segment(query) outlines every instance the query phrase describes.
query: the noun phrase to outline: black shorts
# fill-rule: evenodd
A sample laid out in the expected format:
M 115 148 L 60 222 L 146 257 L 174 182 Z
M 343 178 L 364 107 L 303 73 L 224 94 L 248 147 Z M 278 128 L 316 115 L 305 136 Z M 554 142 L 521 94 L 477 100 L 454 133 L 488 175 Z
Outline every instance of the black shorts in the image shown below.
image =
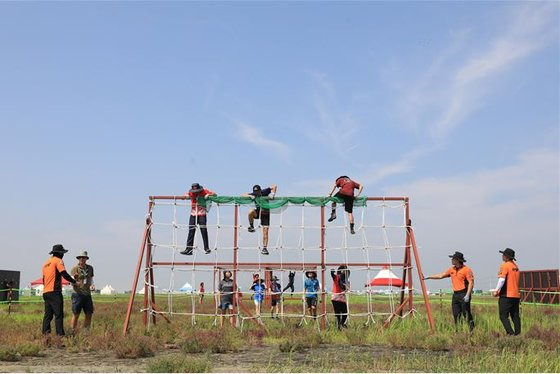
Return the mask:
M 256 219 L 260 219 L 261 222 L 261 226 L 269 226 L 270 224 L 270 211 L 267 209 L 256 208 L 255 210 L 256 214 Z
M 306 303 L 308 308 L 312 308 L 317 306 L 317 297 L 306 297 Z
M 339 191 L 338 193 L 333 196 L 340 198 L 344 201 L 345 211 L 348 213 L 352 213 L 353 211 L 354 197 L 341 194 Z
M 233 300 L 222 300 L 218 308 L 222 310 L 222 311 L 231 310 L 233 309 Z
M 84 295 L 76 293 L 73 293 L 71 297 L 72 305 L 72 310 L 73 314 L 79 314 L 83 310 L 85 314 L 92 314 L 94 311 L 93 303 L 91 295 Z
M 279 300 L 272 298 L 271 301 L 271 306 L 273 307 L 279 304 Z

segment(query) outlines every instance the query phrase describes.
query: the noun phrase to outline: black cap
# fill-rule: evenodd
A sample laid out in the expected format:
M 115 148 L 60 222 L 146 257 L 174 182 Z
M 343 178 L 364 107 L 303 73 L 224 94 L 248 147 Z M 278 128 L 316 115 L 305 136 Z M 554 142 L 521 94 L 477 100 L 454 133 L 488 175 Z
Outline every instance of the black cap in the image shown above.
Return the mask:
M 514 250 L 510 248 L 506 248 L 505 250 L 499 252 L 513 260 L 517 260 L 515 258 L 515 252 Z
M 448 256 L 451 258 L 454 258 L 458 260 L 463 263 L 467 261 L 465 259 L 463 253 L 457 251 L 453 254 Z
M 261 186 L 259 185 L 254 185 L 253 188 L 253 192 L 260 192 L 261 190 Z
M 58 253 L 66 253 L 69 251 L 65 249 L 64 248 L 62 244 L 55 244 L 57 245 L 53 245 L 52 250 L 49 254 Z
M 193 183 L 189 192 L 194 193 L 198 193 L 202 191 L 203 189 L 203 187 L 198 183 Z

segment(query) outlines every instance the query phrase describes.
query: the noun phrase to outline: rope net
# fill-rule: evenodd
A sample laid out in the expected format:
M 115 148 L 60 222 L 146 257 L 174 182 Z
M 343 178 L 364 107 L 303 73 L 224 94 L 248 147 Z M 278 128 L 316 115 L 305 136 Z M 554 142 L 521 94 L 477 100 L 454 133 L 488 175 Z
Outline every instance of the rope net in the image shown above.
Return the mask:
M 344 314 L 350 320 L 362 320 L 367 324 L 395 315 L 395 309 L 400 305 L 401 289 L 399 278 L 388 278 L 383 287 L 370 286 L 371 282 L 381 269 L 396 273 L 400 279 L 404 268 L 410 269 L 411 261 L 403 261 L 407 245 L 407 200 L 369 201 L 365 198 L 356 198 L 354 206 L 355 235 L 350 233 L 348 217 L 343 204 L 336 204 L 336 221 L 326 222 L 331 210 L 331 202 L 341 203 L 337 198 L 309 197 L 277 197 L 273 199 L 236 197 L 213 196 L 197 201 L 208 213 L 203 217 L 197 216 L 193 219 L 196 232 L 191 255 L 186 248 L 191 216 L 191 201 L 153 198 L 148 215 L 151 224 L 147 241 L 150 257 L 144 275 L 152 273 L 153 277 L 143 276 L 144 284 L 140 292 L 147 290 L 156 301 L 157 309 L 150 303 L 142 310 L 151 315 L 188 316 L 194 326 L 199 318 L 211 319 L 216 325 L 222 314 L 221 303 L 228 295 L 234 296 L 232 306 L 225 308 L 241 328 L 248 319 L 263 325 L 265 320 L 276 319 L 284 324 L 289 319 L 295 319 L 300 324 L 317 323 L 323 316 L 328 324 L 334 321 L 335 314 L 331 303 L 333 284 L 331 273 L 344 264 L 350 271 L 347 287 L 343 292 L 347 310 Z M 238 292 L 219 292 L 219 284 L 226 270 L 232 273 Z M 316 271 L 319 288 L 316 292 L 305 289 L 306 271 Z M 256 273 L 266 286 L 262 296 L 251 288 Z M 258 206 L 262 215 L 254 221 L 254 232 L 250 231 L 248 214 Z M 310 295 L 316 297 L 316 312 L 308 308 Z M 201 228 L 208 230 L 208 251 L 206 251 Z M 270 208 L 269 226 L 261 212 Z M 290 272 L 295 274 L 290 284 Z M 263 248 L 267 248 L 268 254 L 263 254 Z M 405 292 L 413 292 L 407 286 Z

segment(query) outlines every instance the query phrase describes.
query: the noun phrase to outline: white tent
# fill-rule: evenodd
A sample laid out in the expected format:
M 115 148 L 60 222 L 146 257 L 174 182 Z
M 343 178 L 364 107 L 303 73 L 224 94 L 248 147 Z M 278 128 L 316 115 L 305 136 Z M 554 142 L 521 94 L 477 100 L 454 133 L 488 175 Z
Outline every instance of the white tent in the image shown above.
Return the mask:
M 187 281 L 179 290 L 180 292 L 191 293 L 193 292 L 193 288 Z
M 32 291 L 32 295 L 39 296 L 41 296 L 43 292 L 43 288 L 44 288 L 43 284 L 38 284 L 40 285 L 35 285 L 31 286 Z
M 100 294 L 105 295 L 112 295 L 116 294 L 116 290 L 110 285 L 108 284 L 100 290 Z

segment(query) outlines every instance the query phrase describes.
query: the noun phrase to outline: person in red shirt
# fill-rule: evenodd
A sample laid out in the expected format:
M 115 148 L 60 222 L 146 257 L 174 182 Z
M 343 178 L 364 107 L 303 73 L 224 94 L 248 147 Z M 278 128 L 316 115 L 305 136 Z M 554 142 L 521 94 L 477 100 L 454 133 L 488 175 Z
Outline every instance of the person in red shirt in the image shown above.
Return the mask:
M 330 192 L 328 196 L 331 197 L 337 187 L 339 190 L 334 196 L 339 198 L 344 201 L 345 210 L 348 214 L 349 221 L 350 225 L 350 230 L 351 234 L 355 234 L 354 227 L 353 207 L 354 199 L 358 197 L 362 191 L 363 187 L 361 184 L 356 182 L 352 180 L 347 176 L 341 176 L 336 179 L 335 183 Z M 333 202 L 332 205 L 331 215 L 327 222 L 331 222 L 336 219 L 336 202 Z M 358 193 L 354 196 L 354 189 L 358 189 Z
M 504 251 L 499 251 L 502 255 L 503 264 L 500 267 L 498 275 L 499 279 L 496 288 L 493 293 L 494 297 L 499 297 L 499 317 L 508 335 L 519 335 L 521 332 L 521 323 L 519 309 L 520 302 L 519 279 L 519 269 L 515 261 L 515 251 L 507 247 Z M 510 316 L 513 322 L 514 328 L 513 330 L 509 320 Z
M 191 210 L 189 222 L 189 229 L 186 247 L 185 250 L 180 252 L 182 255 L 192 255 L 194 247 L 194 239 L 197 225 L 199 225 L 204 244 L 204 250 L 206 254 L 210 253 L 207 228 L 207 209 L 206 205 L 197 199 L 215 195 L 217 195 L 213 192 L 204 188 L 198 183 L 193 183 L 190 190 L 186 195 L 191 199 Z
M 452 299 L 452 310 L 457 331 L 459 321 L 463 315 L 468 321 L 470 330 L 471 332 L 474 328 L 474 320 L 471 311 L 470 302 L 474 284 L 474 276 L 472 271 L 468 266 L 464 265 L 466 261 L 463 254 L 457 251 L 454 254 L 449 256 L 453 266 L 442 273 L 426 277 L 423 279 L 440 279 L 450 277 L 454 293 Z
M 337 270 L 331 269 L 331 276 L 333 280 L 332 293 L 331 300 L 335 314 L 338 329 L 347 328 L 348 308 L 347 303 L 346 294 L 350 289 L 350 285 L 349 281 L 350 271 L 346 265 L 340 265 Z
M 201 282 L 199 286 L 199 304 L 202 304 L 203 302 L 204 297 L 205 293 L 205 287 L 204 282 Z
M 54 315 L 55 321 L 56 335 L 61 336 L 65 335 L 63 324 L 64 313 L 63 308 L 62 283 L 62 277 L 75 286 L 76 280 L 67 273 L 62 259 L 67 250 L 60 244 L 55 244 L 50 253 L 52 256 L 44 263 L 42 268 L 43 282 L 44 315 L 42 325 L 42 332 L 45 336 L 51 333 L 51 322 Z

